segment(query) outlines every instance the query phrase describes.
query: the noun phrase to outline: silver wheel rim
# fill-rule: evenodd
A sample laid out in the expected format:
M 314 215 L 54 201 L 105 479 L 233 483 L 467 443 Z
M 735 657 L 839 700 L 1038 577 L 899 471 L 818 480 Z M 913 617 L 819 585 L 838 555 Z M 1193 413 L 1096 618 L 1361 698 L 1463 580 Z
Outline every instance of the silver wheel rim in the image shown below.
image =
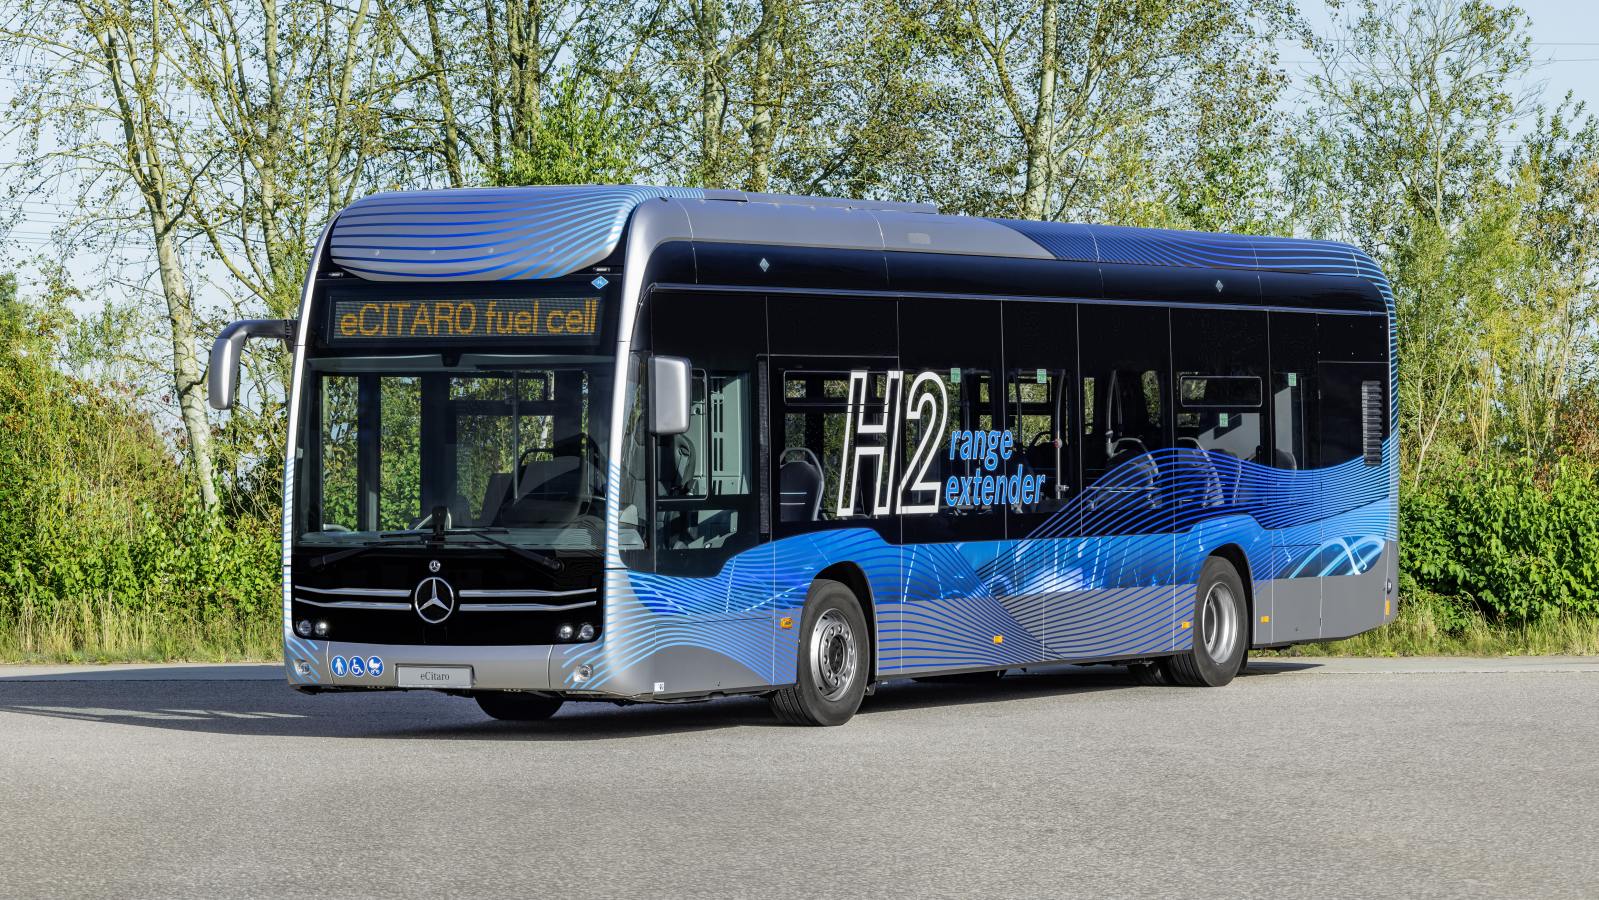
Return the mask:
M 847 619 L 837 610 L 830 609 L 822 614 L 812 630 L 809 655 L 814 684 L 825 701 L 836 701 L 846 694 L 854 681 L 857 665 L 857 639 Z
M 1201 619 L 1203 646 L 1210 659 L 1217 662 L 1225 660 L 1235 643 L 1239 628 L 1237 606 L 1233 592 L 1224 582 L 1213 585 L 1205 595 Z

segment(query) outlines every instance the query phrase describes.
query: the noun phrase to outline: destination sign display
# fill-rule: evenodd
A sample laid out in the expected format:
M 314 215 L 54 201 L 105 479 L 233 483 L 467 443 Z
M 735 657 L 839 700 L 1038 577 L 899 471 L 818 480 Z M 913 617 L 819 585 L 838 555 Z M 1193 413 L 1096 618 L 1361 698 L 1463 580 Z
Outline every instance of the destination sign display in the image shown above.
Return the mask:
M 593 341 L 599 334 L 601 302 L 597 297 L 480 298 L 464 297 L 420 300 L 351 298 L 333 296 L 330 338 L 339 343 L 390 340 L 446 340 L 528 338 Z

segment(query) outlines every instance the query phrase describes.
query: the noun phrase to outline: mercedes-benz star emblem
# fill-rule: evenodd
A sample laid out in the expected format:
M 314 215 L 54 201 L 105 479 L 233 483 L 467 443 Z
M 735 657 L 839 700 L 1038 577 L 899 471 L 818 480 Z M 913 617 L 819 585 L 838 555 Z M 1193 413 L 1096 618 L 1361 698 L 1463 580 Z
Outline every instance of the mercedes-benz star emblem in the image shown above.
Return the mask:
M 420 618 L 430 624 L 441 624 L 455 612 L 456 598 L 454 588 L 441 577 L 434 576 L 423 579 L 413 591 L 413 607 Z

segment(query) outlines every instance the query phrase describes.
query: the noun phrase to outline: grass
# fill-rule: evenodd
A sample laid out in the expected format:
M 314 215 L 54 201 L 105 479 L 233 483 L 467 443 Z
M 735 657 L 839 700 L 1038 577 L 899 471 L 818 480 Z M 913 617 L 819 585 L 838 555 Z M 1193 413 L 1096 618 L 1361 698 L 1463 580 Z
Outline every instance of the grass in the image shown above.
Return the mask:
M 274 618 L 258 621 L 230 616 L 215 616 L 198 620 L 144 610 L 130 610 L 106 597 L 42 609 L 25 600 L 14 614 L 0 619 L 0 662 L 49 663 L 173 662 L 177 661 L 216 662 L 280 660 L 282 652 L 281 620 Z
M 1372 657 L 1421 656 L 1599 655 L 1599 618 L 1563 617 L 1545 619 L 1519 626 L 1493 623 L 1478 613 L 1468 614 L 1462 622 L 1458 613 L 1452 612 L 1441 597 L 1417 590 L 1402 600 L 1397 618 L 1387 626 L 1344 640 L 1297 645 L 1278 652 L 1284 656 L 1349 656 Z
M 261 621 L 225 616 L 196 620 L 143 610 L 130 610 L 106 597 L 43 610 L 24 600 L 16 614 L 0 621 L 0 662 L 59 663 L 276 661 L 282 657 L 280 622 L 275 616 Z M 1441 598 L 1415 591 L 1401 606 L 1398 618 L 1387 626 L 1346 640 L 1299 645 L 1276 653 L 1283 656 L 1428 656 L 1599 655 L 1599 618 L 1559 618 L 1518 626 L 1498 625 L 1477 614 L 1455 623 Z

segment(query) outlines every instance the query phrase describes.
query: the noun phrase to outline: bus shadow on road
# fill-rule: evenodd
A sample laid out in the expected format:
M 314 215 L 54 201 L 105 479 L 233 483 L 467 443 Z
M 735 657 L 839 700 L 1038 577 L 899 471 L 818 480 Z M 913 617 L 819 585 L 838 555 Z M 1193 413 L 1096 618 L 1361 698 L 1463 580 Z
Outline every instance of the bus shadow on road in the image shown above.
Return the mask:
M 697 703 L 615 705 L 603 703 L 571 703 L 548 721 L 533 723 L 500 722 L 486 718 L 471 700 L 423 691 L 306 695 L 294 692 L 275 679 L 229 677 L 229 672 L 194 672 L 177 679 L 155 677 L 155 670 L 115 672 L 0 679 L 0 712 L 91 723 L 242 736 L 421 740 L 572 741 L 620 739 L 752 727 L 780 727 L 761 697 L 732 697 Z M 1181 688 L 1142 688 L 1119 666 L 1056 666 L 1029 670 L 979 682 L 895 680 L 884 684 L 864 702 L 859 714 L 868 719 L 881 715 L 1075 696 L 1108 691 L 1140 692 L 1185 690 Z M 1246 677 L 1289 673 L 1314 668 L 1314 663 L 1272 659 L 1251 662 Z

